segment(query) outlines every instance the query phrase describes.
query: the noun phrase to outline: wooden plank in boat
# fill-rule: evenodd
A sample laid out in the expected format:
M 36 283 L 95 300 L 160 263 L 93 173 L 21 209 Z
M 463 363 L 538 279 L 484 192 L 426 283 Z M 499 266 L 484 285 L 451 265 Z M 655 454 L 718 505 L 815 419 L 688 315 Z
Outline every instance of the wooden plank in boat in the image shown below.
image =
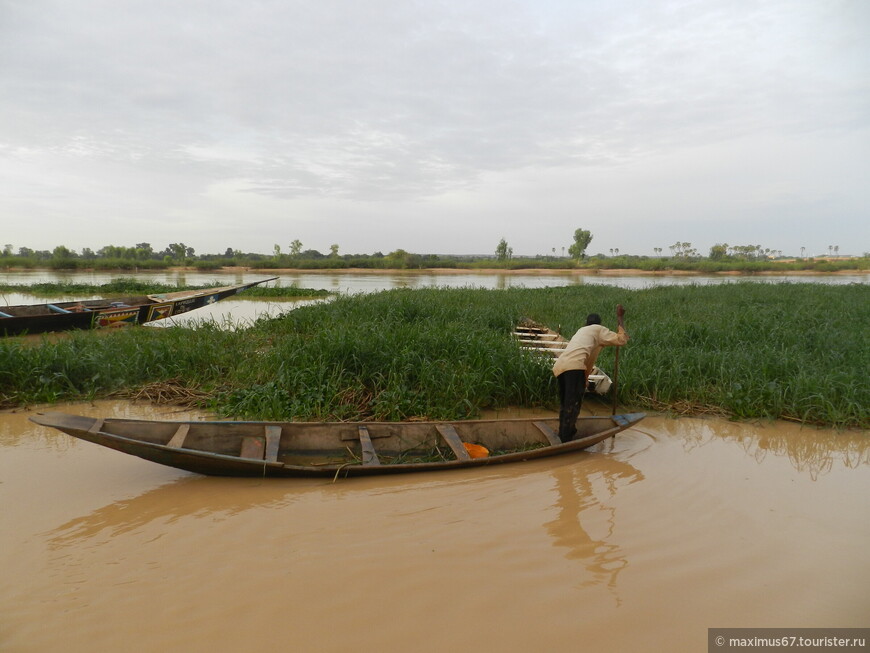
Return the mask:
M 99 433 L 104 425 L 104 419 L 97 419 L 93 424 L 88 430 L 89 433 Z
M 464 446 L 458 434 L 453 426 L 448 424 L 437 424 L 436 428 L 442 437 L 453 451 L 458 460 L 470 460 L 471 458 Z
M 175 448 L 182 448 L 190 428 L 190 424 L 181 424 L 178 428 L 173 436 L 167 444 L 167 446 Z
M 537 421 L 533 423 L 535 427 L 538 428 L 547 439 L 551 446 L 555 446 L 563 443 L 562 442 L 555 431 L 550 427 L 546 424 L 542 422 Z
M 364 466 L 380 465 L 380 461 L 374 448 L 368 428 L 364 425 L 358 425 L 358 431 L 362 452 L 362 461 Z
M 266 443 L 265 448 L 265 460 L 269 462 L 277 462 L 277 458 L 280 447 L 280 442 L 282 427 L 278 425 L 267 425 L 265 428 Z

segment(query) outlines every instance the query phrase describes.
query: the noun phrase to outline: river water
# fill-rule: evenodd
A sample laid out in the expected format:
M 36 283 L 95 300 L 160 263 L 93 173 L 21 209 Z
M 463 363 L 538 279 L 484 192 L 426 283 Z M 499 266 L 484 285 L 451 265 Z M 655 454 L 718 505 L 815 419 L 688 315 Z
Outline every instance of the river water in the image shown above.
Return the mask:
M 760 424 L 654 416 L 588 453 L 491 468 L 394 477 L 329 480 L 206 479 L 92 445 L 27 421 L 34 410 L 0 411 L 0 652 L 7 653 L 123 651 L 130 652 L 351 651 L 705 651 L 708 627 L 867 627 L 870 610 L 870 433 L 836 432 L 781 422 Z M 503 287 L 557 284 L 547 276 L 280 274 L 280 284 L 353 292 L 418 285 Z M 49 407 L 87 415 L 172 419 L 208 419 L 206 414 L 124 402 L 104 401 Z M 227 276 L 154 274 L 162 282 L 227 284 L 270 276 L 251 273 Z M 214 319 L 248 320 L 264 302 L 239 301 L 216 304 L 230 310 Z M 697 278 L 611 278 L 623 285 L 700 282 Z M 559 285 L 604 281 L 559 276 Z M 118 275 L 76 275 L 100 283 Z M 583 410 L 607 410 L 588 400 Z M 273 301 L 276 313 L 289 306 Z
M 698 275 L 690 274 L 641 274 L 630 271 L 603 271 L 591 274 L 581 274 L 576 271 L 526 270 L 506 272 L 495 271 L 433 270 L 407 271 L 390 270 L 378 271 L 286 271 L 267 272 L 228 268 L 221 271 L 204 272 L 174 269 L 155 272 L 110 272 L 31 270 L 17 271 L 0 271 L 0 283 L 28 284 L 44 282 L 105 283 L 115 278 L 131 277 L 139 279 L 150 279 L 160 283 L 201 285 L 213 282 L 217 285 L 241 283 L 275 277 L 282 286 L 295 285 L 306 288 L 321 288 L 338 292 L 364 292 L 400 287 L 414 288 L 431 286 L 460 287 L 469 286 L 496 289 L 515 287 L 547 287 L 573 285 L 615 285 L 627 288 L 641 288 L 660 285 L 711 284 L 742 281 L 765 282 L 803 282 L 833 284 L 870 283 L 870 273 L 829 274 Z
M 48 282 L 103 284 L 115 278 L 133 278 L 173 285 L 231 285 L 278 277 L 272 284 L 288 287 L 293 286 L 352 294 L 399 288 L 445 287 L 471 287 L 502 289 L 518 287 L 537 288 L 576 285 L 610 285 L 631 289 L 638 289 L 661 285 L 714 284 L 747 281 L 763 283 L 800 282 L 835 284 L 870 284 L 870 274 L 756 275 L 750 276 L 646 275 L 618 272 L 603 272 L 599 274 L 579 274 L 566 271 L 471 272 L 454 270 L 426 271 L 337 272 L 333 271 L 309 272 L 280 271 L 273 273 L 243 270 L 216 272 L 201 272 L 173 270 L 156 272 L 76 272 L 33 270 L 29 271 L 0 272 L 0 282 L 21 285 Z M 288 310 L 320 300 L 268 301 L 245 299 L 241 294 L 239 299 L 229 299 L 180 316 L 154 323 L 149 326 L 193 325 L 205 319 L 223 325 L 245 326 L 261 317 L 274 317 Z M 42 297 L 10 292 L 0 294 L 0 306 L 92 299 L 97 297 L 77 295 Z
M 705 651 L 708 627 L 866 627 L 870 606 L 870 439 L 866 433 L 819 430 L 785 423 L 738 424 L 715 420 L 653 417 L 590 452 L 499 467 L 394 477 L 329 480 L 207 478 L 167 468 L 72 438 L 27 421 L 31 411 L 3 412 L 0 419 L 0 649 L 6 653 L 123 651 L 127 652 L 346 651 Z M 54 407 L 86 415 L 195 419 L 208 416 L 119 401 Z

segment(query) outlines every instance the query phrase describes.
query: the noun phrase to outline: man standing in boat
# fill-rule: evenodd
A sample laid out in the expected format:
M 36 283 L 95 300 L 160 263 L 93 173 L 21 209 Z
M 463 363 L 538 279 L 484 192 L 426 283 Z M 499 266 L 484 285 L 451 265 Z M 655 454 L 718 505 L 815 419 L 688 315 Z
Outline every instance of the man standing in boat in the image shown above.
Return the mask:
M 621 304 L 616 306 L 618 327 L 616 333 L 601 325 L 601 316 L 594 313 L 587 316 L 586 325 L 577 331 L 554 363 L 553 372 L 558 381 L 560 398 L 560 415 L 559 438 L 565 443 L 576 436 L 576 423 L 589 376 L 592 372 L 601 349 L 606 346 L 621 346 L 626 344 L 629 339 L 624 327 L 624 318 L 625 310 Z

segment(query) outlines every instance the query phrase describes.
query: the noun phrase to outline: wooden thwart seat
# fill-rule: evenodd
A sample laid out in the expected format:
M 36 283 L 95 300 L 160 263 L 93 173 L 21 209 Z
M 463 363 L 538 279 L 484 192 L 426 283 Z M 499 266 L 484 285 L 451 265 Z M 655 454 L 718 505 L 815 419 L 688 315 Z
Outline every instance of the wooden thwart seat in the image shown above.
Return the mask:
M 537 421 L 533 424 L 547 439 L 551 446 L 562 444 L 562 442 L 557 433 L 549 426 L 545 423 Z
M 269 462 L 277 462 L 277 457 L 279 452 L 282 427 L 281 426 L 275 425 L 266 425 L 265 430 L 266 443 L 265 446 L 265 460 Z
M 367 427 L 364 425 L 358 425 L 358 432 L 362 454 L 362 462 L 363 466 L 371 466 L 380 465 L 380 461 L 374 448 L 370 434 Z
M 471 458 L 468 452 L 463 444 L 461 439 L 453 426 L 448 424 L 437 424 L 436 428 L 441 436 L 450 447 L 458 460 L 470 460 Z
M 182 448 L 190 428 L 190 424 L 181 424 L 178 428 L 173 436 L 167 444 L 167 446 L 175 448 Z

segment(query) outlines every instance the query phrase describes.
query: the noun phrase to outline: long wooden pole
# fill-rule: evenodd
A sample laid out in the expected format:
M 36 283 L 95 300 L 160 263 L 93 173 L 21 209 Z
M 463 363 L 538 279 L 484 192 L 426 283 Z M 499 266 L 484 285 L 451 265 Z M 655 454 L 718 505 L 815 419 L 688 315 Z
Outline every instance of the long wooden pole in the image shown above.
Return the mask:
M 621 347 L 617 345 L 615 356 L 614 371 L 613 386 L 612 415 L 616 415 L 617 407 L 618 385 L 619 361 L 619 356 Z
M 619 358 L 621 346 L 616 346 L 613 384 L 612 415 L 616 415 L 617 405 L 618 389 Z M 617 306 L 617 320 L 619 326 L 623 326 L 623 322 L 624 310 L 620 303 Z

